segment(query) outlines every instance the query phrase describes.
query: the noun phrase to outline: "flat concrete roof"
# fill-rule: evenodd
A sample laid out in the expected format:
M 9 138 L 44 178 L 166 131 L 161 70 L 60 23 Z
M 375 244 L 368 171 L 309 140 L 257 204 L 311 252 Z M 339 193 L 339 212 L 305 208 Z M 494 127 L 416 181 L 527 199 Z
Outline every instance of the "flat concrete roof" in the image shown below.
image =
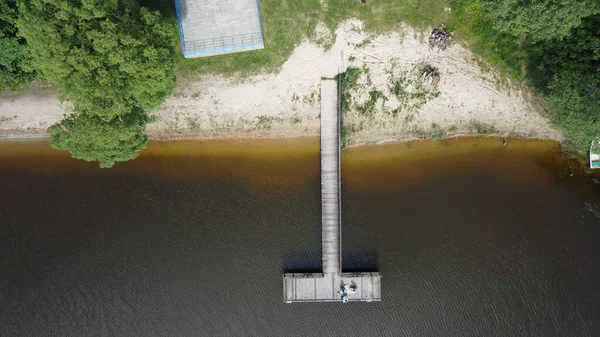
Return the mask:
M 175 0 L 182 48 L 183 53 L 186 58 L 203 57 L 264 48 L 259 8 L 257 0 Z

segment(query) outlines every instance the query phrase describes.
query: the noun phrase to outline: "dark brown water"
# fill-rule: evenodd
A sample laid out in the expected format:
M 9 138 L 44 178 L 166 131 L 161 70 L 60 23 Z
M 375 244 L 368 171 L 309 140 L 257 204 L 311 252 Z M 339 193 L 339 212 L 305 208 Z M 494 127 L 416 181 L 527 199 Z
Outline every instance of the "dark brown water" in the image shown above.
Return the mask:
M 590 210 L 600 203 L 600 186 L 558 155 L 555 143 L 510 141 L 506 147 L 493 139 L 454 140 L 350 149 L 343 152 L 343 264 L 345 269 L 377 269 L 383 273 L 383 302 L 342 304 L 282 304 L 281 273 L 285 270 L 320 269 L 320 177 L 318 139 L 278 141 L 153 143 L 140 159 L 105 171 L 47 149 L 43 143 L 0 143 L 0 336 L 503 336 L 600 336 L 600 220 Z

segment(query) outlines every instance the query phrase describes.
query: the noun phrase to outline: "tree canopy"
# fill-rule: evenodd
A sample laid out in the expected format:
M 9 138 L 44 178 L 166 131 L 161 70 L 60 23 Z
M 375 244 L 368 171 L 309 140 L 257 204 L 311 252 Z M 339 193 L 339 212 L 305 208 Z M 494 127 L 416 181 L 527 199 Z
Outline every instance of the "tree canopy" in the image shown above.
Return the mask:
M 130 113 L 134 107 L 146 112 L 154 110 L 174 88 L 175 82 L 174 72 L 177 60 L 175 50 L 177 39 L 177 29 L 175 23 L 157 13 L 140 6 L 134 1 L 120 0 L 93 1 L 81 0 L 18 0 L 19 15 L 16 21 L 20 36 L 25 37 L 31 58 L 30 67 L 38 71 L 41 77 L 56 84 L 61 99 L 72 102 L 77 115 L 96 116 L 106 122 L 112 121 L 115 117 Z
M 550 115 L 554 125 L 563 131 L 573 146 L 583 152 L 589 148 L 591 140 L 600 136 L 600 32 L 597 28 L 600 24 L 600 14 L 583 20 L 580 26 L 572 29 L 569 35 L 559 43 L 544 42 L 534 51 L 538 56 L 534 64 L 543 76 L 549 79 L 547 85 L 543 80 L 540 84 L 550 106 Z
M 494 56 L 515 73 L 524 75 L 526 80 L 540 91 L 546 103 L 552 125 L 563 132 L 572 147 L 582 153 L 587 151 L 592 140 L 600 136 L 600 29 L 600 1 L 594 0 L 451 0 L 460 23 L 468 22 L 470 29 L 477 34 Z
M 600 13 L 600 2 L 595 0 L 485 0 L 485 7 L 498 29 L 506 31 L 518 36 L 523 33 L 527 33 L 532 42 L 545 41 L 555 39 L 562 39 L 570 34 L 573 29 L 581 25 L 584 18 Z
M 48 129 L 52 148 L 70 151 L 74 158 L 100 162 L 100 167 L 112 167 L 116 162 L 134 159 L 146 145 L 147 139 L 144 133 L 148 113 L 164 101 L 165 97 L 173 92 L 175 84 L 177 26 L 173 18 L 161 16 L 159 12 L 142 7 L 134 0 L 3 0 L 1 20 L 8 20 L 14 29 L 8 32 L 12 40 L 0 39 L 0 46 L 6 46 L 8 52 L 0 51 L 0 70 L 10 69 L 13 78 L 18 65 L 30 73 L 34 71 L 43 79 L 55 84 L 60 98 L 73 104 L 73 114 Z M 23 58 L 28 62 L 15 63 Z
M 143 131 L 147 118 L 143 112 L 138 110 L 123 117 L 118 117 L 108 122 L 104 121 L 100 117 L 91 115 L 72 115 L 64 119 L 59 123 L 51 126 L 48 130 L 50 138 L 50 144 L 54 149 L 63 150 L 69 150 L 73 158 L 99 162 L 101 168 L 111 168 L 116 162 L 130 160 L 139 156 L 141 150 L 145 148 L 147 143 L 147 138 Z
M 25 41 L 17 36 L 17 30 L 16 26 L 17 12 L 16 4 L 14 0 L 0 0 L 0 91 L 6 88 L 15 88 L 32 80 L 35 76 L 34 72 L 25 70 L 24 62 L 26 62 Z

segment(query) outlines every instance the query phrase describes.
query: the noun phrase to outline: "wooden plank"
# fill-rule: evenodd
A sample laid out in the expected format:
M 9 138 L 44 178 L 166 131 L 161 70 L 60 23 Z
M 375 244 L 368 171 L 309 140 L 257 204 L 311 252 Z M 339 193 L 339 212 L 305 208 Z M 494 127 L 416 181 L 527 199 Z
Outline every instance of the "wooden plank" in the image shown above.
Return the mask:
M 339 207 L 339 140 L 338 127 L 339 123 L 338 116 L 338 93 L 337 82 L 332 80 L 323 80 L 321 83 L 321 181 L 322 203 L 322 261 L 324 273 L 339 273 L 341 268 L 340 261 L 340 241 L 339 228 L 340 224 Z

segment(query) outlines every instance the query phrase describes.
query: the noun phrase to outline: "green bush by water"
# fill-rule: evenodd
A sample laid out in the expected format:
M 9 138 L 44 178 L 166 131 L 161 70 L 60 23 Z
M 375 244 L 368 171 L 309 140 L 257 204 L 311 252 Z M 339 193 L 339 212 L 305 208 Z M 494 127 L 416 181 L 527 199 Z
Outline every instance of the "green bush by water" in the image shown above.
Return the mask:
M 600 32 L 597 28 L 600 24 L 600 2 L 591 0 L 569 0 L 561 1 L 533 0 L 526 3 L 521 0 L 452 0 L 453 15 L 451 21 L 461 37 L 469 43 L 471 48 L 486 60 L 497 66 L 503 73 L 520 80 L 525 80 L 539 91 L 547 104 L 548 112 L 552 125 L 561 131 L 568 138 L 568 144 L 581 153 L 587 152 L 590 142 L 600 134 Z
M 361 69 L 352 67 L 345 70 L 346 71 L 337 75 L 336 79 L 339 80 L 341 87 L 337 89 L 341 91 L 340 96 L 340 138 L 341 146 L 344 147 L 347 143 L 347 131 L 345 127 L 344 120 L 344 116 L 349 110 L 352 103 L 352 92 L 356 89 L 358 80 L 361 73 Z

